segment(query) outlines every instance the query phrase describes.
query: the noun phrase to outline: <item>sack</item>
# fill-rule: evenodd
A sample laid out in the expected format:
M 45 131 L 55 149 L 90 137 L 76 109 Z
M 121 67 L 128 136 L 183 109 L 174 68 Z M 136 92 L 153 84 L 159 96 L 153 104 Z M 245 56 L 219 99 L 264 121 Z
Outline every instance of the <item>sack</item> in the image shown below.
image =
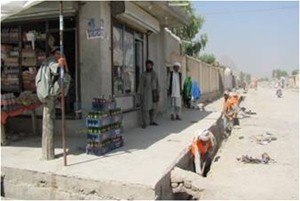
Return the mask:
M 58 74 L 56 74 L 52 73 L 49 64 L 52 61 L 47 61 L 49 62 L 44 62 L 39 69 L 37 74 L 36 77 L 35 83 L 36 85 L 37 95 L 39 99 L 42 103 L 46 103 L 48 98 L 51 97 L 57 97 L 60 95 L 61 89 L 61 81 Z M 71 80 L 71 76 L 69 74 L 65 73 L 64 82 L 65 96 L 67 95 L 69 88 Z
M 159 101 L 159 94 L 157 89 L 153 90 L 152 89 L 152 94 L 153 102 L 155 103 Z

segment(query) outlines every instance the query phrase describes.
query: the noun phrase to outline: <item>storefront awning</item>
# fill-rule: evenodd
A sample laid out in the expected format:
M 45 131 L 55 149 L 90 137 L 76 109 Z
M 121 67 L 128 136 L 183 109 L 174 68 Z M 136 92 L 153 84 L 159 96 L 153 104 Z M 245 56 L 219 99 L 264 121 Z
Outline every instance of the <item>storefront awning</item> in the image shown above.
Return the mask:
M 52 1 L 34 0 L 12 1 L 5 0 L 5 1 L 1 0 L 1 22 L 5 22 L 22 21 L 38 19 L 45 18 L 50 18 L 57 17 L 59 14 L 59 1 Z M 64 16 L 72 15 L 75 14 L 76 10 L 76 2 L 72 1 L 64 1 Z
M 112 11 L 112 15 L 119 20 L 129 24 L 143 32 L 152 31 L 150 32 L 158 33 L 160 30 L 160 25 L 158 20 L 133 3 L 134 2 L 122 1 L 113 1 L 112 3 L 111 1 Z
M 40 3 L 44 1 L 28 0 L 18 1 L 2 0 L 1 3 L 1 22 L 9 18 L 10 17 L 15 15 L 25 10 L 26 10 L 31 7 Z
M 119 20 L 134 26 L 138 25 L 140 29 L 142 29 L 145 31 L 150 31 L 156 33 L 160 32 L 161 26 L 166 27 L 172 27 L 187 24 L 188 20 L 188 16 L 179 9 L 175 7 L 169 6 L 168 1 L 130 1 L 132 2 L 126 1 L 111 1 L 112 9 L 112 15 Z
M 144 10 L 149 13 L 159 21 L 161 25 L 165 27 L 170 27 L 169 28 L 188 24 L 189 16 L 183 12 L 183 11 L 180 7 L 174 6 L 169 3 L 172 1 L 134 1 L 134 3 Z

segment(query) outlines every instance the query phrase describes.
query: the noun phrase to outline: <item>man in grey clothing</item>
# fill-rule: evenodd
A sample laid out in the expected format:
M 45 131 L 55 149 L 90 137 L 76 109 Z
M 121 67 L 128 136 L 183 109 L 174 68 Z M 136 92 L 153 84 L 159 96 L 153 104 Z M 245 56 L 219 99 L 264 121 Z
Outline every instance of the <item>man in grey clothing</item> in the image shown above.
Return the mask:
M 159 100 L 159 88 L 158 77 L 156 73 L 153 69 L 154 64 L 151 60 L 147 60 L 146 63 L 146 70 L 141 76 L 140 84 L 139 89 L 141 96 L 141 102 L 142 122 L 142 128 L 147 128 L 148 116 L 149 114 L 150 120 L 150 125 L 155 126 L 159 125 L 154 121 L 155 109 Z

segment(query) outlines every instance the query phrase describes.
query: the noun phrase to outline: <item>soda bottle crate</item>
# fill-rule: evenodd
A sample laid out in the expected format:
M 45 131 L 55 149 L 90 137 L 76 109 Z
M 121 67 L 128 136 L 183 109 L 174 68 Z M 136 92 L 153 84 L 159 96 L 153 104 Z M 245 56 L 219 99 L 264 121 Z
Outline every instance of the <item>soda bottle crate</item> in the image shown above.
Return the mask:
M 122 129 L 120 128 L 116 129 L 112 129 L 111 132 L 110 137 L 113 138 L 120 136 L 122 132 Z
M 117 138 L 119 139 L 111 142 L 111 143 L 101 147 L 90 147 L 90 145 L 87 145 L 86 148 L 86 154 L 90 154 L 100 156 L 105 154 L 115 149 L 122 147 L 124 144 L 124 142 L 122 138 L 120 137 L 121 138 Z
M 108 117 L 104 117 L 100 119 L 91 118 L 87 117 L 86 120 L 86 127 L 91 127 L 100 128 L 100 127 L 109 125 L 113 122 L 111 122 L 111 117 L 107 116 Z
M 121 114 L 117 114 L 119 115 L 115 115 L 111 116 L 111 123 L 115 123 L 122 122 L 123 118 L 123 115 Z
M 101 142 L 108 139 L 115 138 L 121 136 L 121 132 L 122 132 L 121 128 L 117 128 L 119 129 L 113 129 L 103 133 L 87 133 L 87 139 L 92 141 Z
M 118 108 L 117 107 L 117 106 L 116 102 L 103 102 L 105 103 L 101 102 L 103 103 L 99 102 L 93 102 L 92 105 L 93 110 L 98 111 L 102 111 L 106 112 L 110 110 Z
M 104 141 L 111 138 L 111 133 L 112 132 L 108 131 L 107 132 L 99 134 L 100 133 L 88 133 L 87 135 L 87 139 L 91 141 L 100 142 Z
M 113 138 L 110 144 L 109 143 L 110 149 L 111 150 L 113 150 L 123 146 L 124 144 L 124 142 L 122 136 L 121 136 L 119 137 L 118 137 L 114 139 Z

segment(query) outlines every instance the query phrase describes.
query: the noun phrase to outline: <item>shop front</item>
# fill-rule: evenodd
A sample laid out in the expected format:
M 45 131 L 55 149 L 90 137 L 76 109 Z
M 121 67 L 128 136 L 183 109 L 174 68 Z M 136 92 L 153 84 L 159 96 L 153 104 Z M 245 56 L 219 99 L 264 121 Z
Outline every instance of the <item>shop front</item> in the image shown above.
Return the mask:
M 186 23 L 186 16 L 177 8 L 170 7 L 167 2 L 127 2 L 89 1 L 75 2 L 69 1 L 64 3 L 64 18 L 65 22 L 64 41 L 65 53 L 73 82 L 66 100 L 67 124 L 68 134 L 76 134 L 83 129 L 83 120 L 91 109 L 93 98 L 97 97 L 114 98 L 123 111 L 125 129 L 139 125 L 140 101 L 138 93 L 140 76 L 144 69 L 145 59 L 152 59 L 155 64 L 154 68 L 158 74 L 163 89 L 160 93 L 164 93 L 167 74 L 166 65 L 171 62 L 166 60 L 170 53 L 163 51 L 168 42 L 165 38 L 165 27 L 177 26 Z M 58 20 L 59 8 L 59 2 L 46 1 L 38 4 L 6 19 L 1 24 L 3 37 L 7 31 L 10 36 L 15 35 L 12 41 L 8 41 L 1 46 L 2 53 L 6 50 L 11 50 L 8 57 L 13 57 L 12 61 L 19 71 L 15 73 L 15 81 L 13 90 L 2 80 L 2 93 L 13 92 L 17 97 L 23 90 L 35 92 L 34 79 L 35 74 L 40 64 L 49 54 L 52 47 L 59 45 L 59 24 Z M 165 112 L 166 101 L 163 97 L 158 110 Z M 57 119 L 60 120 L 60 110 L 58 106 L 57 111 Z M 57 123 L 56 130 L 60 129 L 61 124 Z M 26 74 L 32 82 L 26 81 Z M 42 114 L 41 108 L 37 114 Z M 7 66 L 7 59 L 3 66 Z M 31 34 L 35 38 L 30 38 Z
M 1 65 L 1 90 L 2 94 L 9 93 L 13 93 L 16 98 L 25 92 L 28 93 L 36 93 L 35 80 L 36 73 L 53 48 L 59 46 L 59 24 L 57 18 L 58 15 L 56 2 L 44 2 L 44 3 L 36 5 L 30 9 L 19 14 L 8 18 L 3 22 L 1 22 L 1 60 L 3 65 Z M 78 57 L 76 44 L 77 32 L 76 28 L 77 18 L 76 11 L 73 3 L 67 3 L 65 6 L 65 24 L 64 39 L 65 54 L 68 64 L 72 81 L 70 91 L 66 99 L 66 112 L 69 117 L 75 117 L 76 115 L 75 110 L 76 102 L 80 102 L 79 95 L 80 91 L 78 83 L 79 74 L 78 71 L 77 57 Z M 40 108 L 37 115 L 41 115 L 41 110 Z M 35 13 L 43 13 L 42 16 Z M 60 114 L 59 108 L 56 114 Z M 48 8 L 47 12 L 42 10 Z

